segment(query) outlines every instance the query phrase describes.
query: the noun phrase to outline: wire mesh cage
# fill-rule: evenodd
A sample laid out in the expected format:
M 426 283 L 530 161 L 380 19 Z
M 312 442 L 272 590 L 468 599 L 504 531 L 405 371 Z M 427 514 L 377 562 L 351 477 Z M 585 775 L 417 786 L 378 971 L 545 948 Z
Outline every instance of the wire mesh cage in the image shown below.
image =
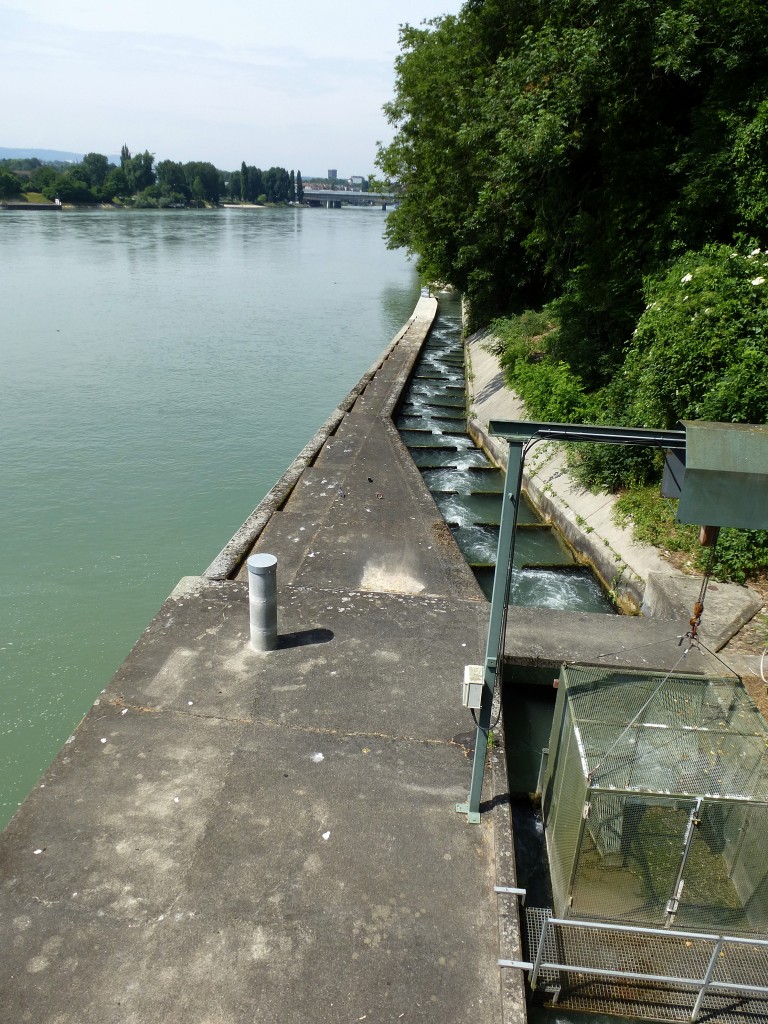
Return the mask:
M 768 833 L 768 727 L 737 677 L 719 678 L 584 666 L 562 667 L 543 789 L 543 811 L 556 916 L 768 937 L 768 866 L 764 838 Z

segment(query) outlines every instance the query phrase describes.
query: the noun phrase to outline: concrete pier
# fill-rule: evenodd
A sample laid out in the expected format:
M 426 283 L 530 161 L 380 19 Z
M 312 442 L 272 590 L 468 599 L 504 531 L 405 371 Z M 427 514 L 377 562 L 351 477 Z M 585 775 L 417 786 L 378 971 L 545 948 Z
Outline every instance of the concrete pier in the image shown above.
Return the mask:
M 306 446 L 204 574 L 180 581 L 110 684 L 0 837 L 0 1003 L 3 1020 L 36 1024 L 332 1024 L 390 1022 L 524 1024 L 522 973 L 496 964 L 520 956 L 516 897 L 494 894 L 494 886 L 516 886 L 503 744 L 495 744 L 488 759 L 480 825 L 471 825 L 452 808 L 468 794 L 474 726 L 459 700 L 464 666 L 483 659 L 489 607 L 390 419 L 436 313 L 436 301 L 424 297 L 399 335 Z M 656 620 L 510 610 L 505 655 L 514 665 L 556 669 L 562 660 L 594 660 L 610 653 L 622 663 L 662 669 L 664 657 L 679 657 L 674 637 L 686 624 L 676 607 Z M 277 644 L 271 651 L 250 647 L 247 557 L 255 552 L 277 556 Z M 480 349 L 473 354 L 475 427 L 482 428 L 484 416 L 515 416 L 492 366 L 480 366 Z M 722 630 L 727 632 L 733 611 L 723 606 Z
M 520 972 L 498 970 L 497 957 L 518 954 L 515 898 L 495 896 L 493 886 L 515 884 L 503 752 L 494 751 L 481 825 L 470 825 L 452 808 L 467 795 L 474 727 L 459 698 L 463 666 L 481 659 L 488 607 L 389 418 L 435 313 L 435 300 L 424 299 L 398 338 L 253 516 L 204 578 L 183 579 L 0 838 L 0 998 L 4 1019 L 37 1024 L 143 1023 L 204 1024 L 409 1021 L 498 1023 L 524 1020 Z M 253 549 L 278 555 L 278 636 L 276 650 L 258 653 L 250 648 L 246 579 L 211 578 L 237 572 Z

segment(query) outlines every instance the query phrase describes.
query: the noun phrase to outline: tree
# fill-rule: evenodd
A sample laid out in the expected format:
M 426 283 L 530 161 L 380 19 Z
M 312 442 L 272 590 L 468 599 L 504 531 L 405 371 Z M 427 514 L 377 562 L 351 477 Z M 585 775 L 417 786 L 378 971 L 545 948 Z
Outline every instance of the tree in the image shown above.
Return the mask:
M 7 199 L 19 194 L 22 190 L 22 183 L 20 177 L 3 168 L 0 171 L 0 198 Z
M 73 203 L 93 203 L 97 198 L 83 178 L 78 176 L 80 172 L 78 168 L 74 168 L 70 171 L 67 171 L 55 177 L 52 182 L 43 189 L 43 193 L 50 201 L 59 198 L 62 202 Z
M 261 169 L 257 167 L 248 167 L 249 194 L 251 201 L 260 201 L 260 198 L 264 192 L 264 175 Z
M 388 220 L 388 242 L 417 253 L 419 270 L 429 278 L 452 281 L 466 292 L 475 320 L 556 301 L 561 327 L 551 343 L 592 385 L 608 379 L 621 362 L 626 341 L 643 306 L 643 279 L 682 252 L 743 234 L 762 241 L 768 220 L 768 171 L 768 41 L 759 28 L 764 8 L 754 0 L 591 0 L 467 0 L 459 16 L 438 19 L 421 28 L 403 27 L 394 100 L 384 109 L 396 132 L 391 144 L 381 148 L 377 162 L 387 179 L 401 183 L 405 198 Z
M 28 183 L 26 191 L 37 192 L 44 192 L 45 188 L 51 184 L 57 177 L 57 173 L 52 166 L 42 165 L 31 174 Z
M 103 185 L 109 172 L 111 166 L 106 156 L 101 154 L 92 152 L 85 155 L 81 163 L 82 175 L 91 188 L 100 189 Z
M 275 203 L 286 203 L 291 201 L 290 182 L 290 176 L 286 169 L 279 167 L 270 167 L 263 175 L 263 185 L 266 196 L 268 202 Z
M 169 198 L 173 197 L 186 202 L 189 198 L 190 190 L 182 163 L 165 160 L 158 163 L 156 170 L 157 181 L 161 195 Z
M 135 193 L 140 192 L 154 184 L 155 178 L 153 167 L 154 155 L 147 151 L 129 158 L 124 168 L 131 191 Z
M 192 191 L 193 198 L 208 201 L 215 204 L 219 202 L 220 196 L 220 179 L 219 172 L 211 162 L 189 162 L 184 165 L 184 173 L 187 184 Z M 199 178 L 202 191 L 198 197 L 195 191 L 195 183 Z
M 108 173 L 101 190 L 101 197 L 105 202 L 109 202 L 114 198 L 125 198 L 130 194 L 130 190 L 126 173 L 122 167 L 113 167 Z
M 241 171 L 234 171 L 229 174 L 228 193 L 231 199 L 238 199 L 242 197 L 241 185 L 242 179 Z
M 199 174 L 194 177 L 191 188 L 191 193 L 192 197 L 198 209 L 205 198 L 205 188 L 201 177 Z
M 296 172 L 295 186 L 296 200 L 299 203 L 303 203 L 304 199 L 304 191 L 302 178 L 300 170 Z

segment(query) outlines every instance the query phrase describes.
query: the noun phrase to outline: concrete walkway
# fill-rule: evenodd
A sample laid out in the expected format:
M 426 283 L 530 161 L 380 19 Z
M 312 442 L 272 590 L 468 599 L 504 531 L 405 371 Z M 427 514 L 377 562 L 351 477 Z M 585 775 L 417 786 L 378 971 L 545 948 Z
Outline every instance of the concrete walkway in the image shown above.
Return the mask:
M 107 689 L 0 837 L 0 1001 L 4 1020 L 37 1024 L 185 1024 L 405 1022 L 500 1024 L 524 1019 L 519 972 L 498 970 L 498 956 L 514 956 L 517 925 L 514 901 L 494 895 L 493 884 L 514 885 L 503 753 L 494 752 L 481 825 L 472 826 L 452 808 L 467 795 L 474 728 L 459 699 L 462 666 L 482 658 L 488 607 L 388 417 L 434 316 L 434 300 L 421 300 L 416 315 L 339 413 L 297 462 L 211 569 L 211 577 L 237 565 L 254 544 L 279 556 L 279 641 L 277 651 L 259 655 L 248 647 L 247 584 L 238 579 L 182 579 Z

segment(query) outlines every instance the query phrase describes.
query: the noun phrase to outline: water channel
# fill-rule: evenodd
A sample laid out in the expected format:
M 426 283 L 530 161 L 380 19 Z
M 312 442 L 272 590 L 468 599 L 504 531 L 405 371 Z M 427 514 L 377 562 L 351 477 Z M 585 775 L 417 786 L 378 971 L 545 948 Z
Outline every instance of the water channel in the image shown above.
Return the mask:
M 424 346 L 398 410 L 396 426 L 486 596 L 490 599 L 496 560 L 504 476 L 474 444 L 465 429 L 467 400 L 459 300 L 441 295 L 439 317 Z M 519 885 L 528 889 L 528 906 L 551 906 L 551 893 L 541 817 L 526 796 L 536 788 L 542 748 L 548 743 L 554 705 L 554 690 L 532 675 L 514 679 L 515 695 L 513 712 L 503 703 L 507 761 L 512 794 L 519 794 L 512 806 Z M 615 614 L 615 610 L 593 573 L 580 564 L 554 528 L 543 521 L 531 505 L 524 501 L 520 509 L 511 587 L 511 603 L 531 607 Z M 604 1024 L 621 1018 L 530 1006 L 530 1024 Z
M 441 298 L 439 319 L 429 336 L 399 408 L 396 422 L 402 437 L 484 592 L 490 598 L 496 555 L 504 479 L 504 473 L 492 464 L 466 433 L 466 385 L 458 299 Z M 543 521 L 527 501 L 520 509 L 511 592 L 512 604 L 562 610 L 614 613 L 614 609 L 592 572 L 575 561 L 573 554 L 553 527 Z

